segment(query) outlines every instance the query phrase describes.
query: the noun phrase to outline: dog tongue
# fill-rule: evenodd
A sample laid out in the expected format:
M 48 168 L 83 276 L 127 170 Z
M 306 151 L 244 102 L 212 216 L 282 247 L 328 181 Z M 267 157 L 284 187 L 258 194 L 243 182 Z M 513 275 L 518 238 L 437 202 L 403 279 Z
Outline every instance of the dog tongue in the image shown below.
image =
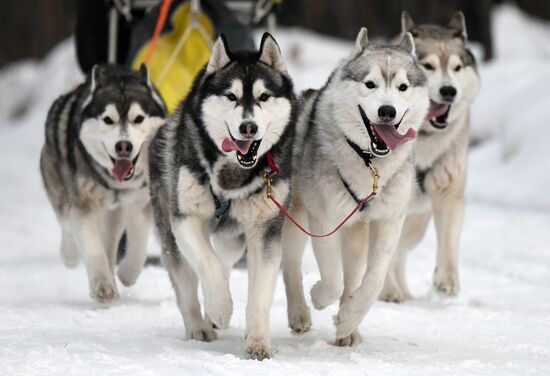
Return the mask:
M 112 174 L 119 183 L 124 181 L 124 180 L 128 175 L 131 171 L 133 167 L 133 164 L 131 160 L 125 159 L 117 159 L 112 170 Z
M 448 104 L 438 104 L 440 103 L 431 102 L 430 108 L 428 113 L 426 117 L 429 120 L 438 117 L 442 115 L 448 110 L 449 106 Z
M 238 140 L 232 140 L 231 138 L 227 137 L 223 139 L 222 144 L 221 146 L 223 151 L 227 153 L 237 150 L 243 155 L 246 155 L 248 152 L 253 140 L 244 140 L 246 141 Z
M 390 125 L 381 125 L 373 124 L 377 134 L 388 147 L 390 150 L 394 150 L 396 148 L 400 145 L 408 141 L 415 139 L 416 135 L 416 131 L 410 127 L 406 134 L 402 135 L 398 133 L 394 126 Z

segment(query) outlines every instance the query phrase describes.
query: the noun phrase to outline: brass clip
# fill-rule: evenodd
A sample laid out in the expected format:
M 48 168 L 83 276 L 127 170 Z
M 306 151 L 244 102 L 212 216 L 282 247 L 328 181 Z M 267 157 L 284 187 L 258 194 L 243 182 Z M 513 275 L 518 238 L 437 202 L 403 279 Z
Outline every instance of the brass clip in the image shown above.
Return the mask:
M 271 178 L 269 173 L 268 172 L 264 172 L 263 177 L 264 183 L 266 187 L 266 194 L 267 198 L 271 198 L 272 194 L 272 178 Z
M 378 190 L 378 185 L 379 175 L 377 169 L 373 166 L 371 165 L 369 166 L 372 178 L 373 178 L 372 191 L 376 194 Z

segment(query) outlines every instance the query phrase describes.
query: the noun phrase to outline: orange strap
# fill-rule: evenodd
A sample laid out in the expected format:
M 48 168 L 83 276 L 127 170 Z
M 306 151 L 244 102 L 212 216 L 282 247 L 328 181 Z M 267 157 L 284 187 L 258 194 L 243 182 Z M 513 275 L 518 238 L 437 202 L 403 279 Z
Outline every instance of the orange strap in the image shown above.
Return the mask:
M 145 60 L 145 64 L 149 64 L 154 52 L 157 42 L 166 22 L 172 1 L 173 0 L 163 0 L 159 13 L 152 40 L 149 47 Z

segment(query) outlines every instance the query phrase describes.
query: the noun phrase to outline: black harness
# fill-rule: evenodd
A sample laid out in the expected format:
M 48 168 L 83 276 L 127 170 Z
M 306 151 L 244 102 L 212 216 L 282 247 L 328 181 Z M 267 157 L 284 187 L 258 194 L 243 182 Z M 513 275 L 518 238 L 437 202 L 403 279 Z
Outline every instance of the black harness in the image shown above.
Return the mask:
M 228 200 L 221 198 L 215 194 L 213 190 L 211 185 L 209 183 L 209 187 L 213 198 L 214 199 L 215 209 L 214 216 L 219 220 L 226 215 L 229 210 L 231 206 L 231 200 Z
M 427 173 L 431 171 L 431 167 L 429 167 L 425 169 L 421 169 L 417 167 L 416 170 L 416 176 L 417 180 L 421 193 L 426 193 L 425 180 Z
M 375 157 L 373 153 L 363 150 L 356 144 L 352 141 L 346 137 L 346 140 L 350 147 L 360 156 L 364 163 L 367 168 L 370 168 L 372 161 Z M 338 173 L 342 182 L 344 186 L 348 192 L 352 197 L 357 204 L 358 204 L 364 201 L 364 199 L 359 198 L 355 192 L 351 188 L 347 182 L 341 174 L 338 169 Z M 367 208 L 369 203 L 367 201 L 358 211 L 362 211 Z

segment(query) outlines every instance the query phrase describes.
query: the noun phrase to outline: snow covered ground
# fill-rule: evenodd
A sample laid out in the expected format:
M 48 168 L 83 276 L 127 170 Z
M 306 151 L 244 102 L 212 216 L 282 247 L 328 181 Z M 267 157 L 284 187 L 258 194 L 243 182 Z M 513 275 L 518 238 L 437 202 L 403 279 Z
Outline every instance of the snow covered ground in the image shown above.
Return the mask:
M 245 360 L 243 334 L 245 325 L 246 271 L 236 269 L 230 282 L 235 305 L 231 328 L 220 333 L 220 339 L 210 344 L 185 341 L 183 326 L 165 270 L 153 267 L 145 269 L 137 284 L 131 288 L 120 287 L 121 299 L 107 308 L 88 299 L 85 269 L 65 270 L 58 255 L 60 231 L 45 196 L 38 171 L 39 150 L 42 144 L 44 116 L 53 99 L 79 79 L 71 40 L 59 46 L 43 63 L 28 62 L 0 71 L 0 210 L 0 292 L 0 375 L 223 375 L 264 374 L 283 375 L 549 375 L 550 371 L 550 199 L 548 192 L 550 176 L 547 120 L 550 116 L 550 98 L 546 92 L 550 79 L 550 26 L 529 20 L 509 5 L 495 13 L 495 33 L 498 59 L 480 68 L 484 85 L 473 111 L 473 135 L 486 141 L 472 151 L 468 190 L 468 205 L 462 242 L 461 265 L 462 292 L 458 298 L 443 300 L 429 292 L 435 255 L 435 237 L 433 228 L 411 258 L 408 273 L 416 300 L 400 305 L 377 302 L 360 327 L 365 341 L 355 349 L 332 347 L 334 332 L 330 317 L 337 312 L 335 305 L 322 312 L 313 311 L 313 331 L 302 336 L 290 335 L 286 322 L 286 303 L 281 279 L 278 283 L 272 313 L 272 335 L 276 358 L 261 363 Z M 334 64 L 351 49 L 351 44 L 291 29 L 278 36 L 284 51 L 301 51 L 289 67 L 298 89 L 321 86 Z M 308 290 L 319 277 L 309 251 L 305 261 L 305 285 Z M 158 252 L 152 238 L 150 253 Z

